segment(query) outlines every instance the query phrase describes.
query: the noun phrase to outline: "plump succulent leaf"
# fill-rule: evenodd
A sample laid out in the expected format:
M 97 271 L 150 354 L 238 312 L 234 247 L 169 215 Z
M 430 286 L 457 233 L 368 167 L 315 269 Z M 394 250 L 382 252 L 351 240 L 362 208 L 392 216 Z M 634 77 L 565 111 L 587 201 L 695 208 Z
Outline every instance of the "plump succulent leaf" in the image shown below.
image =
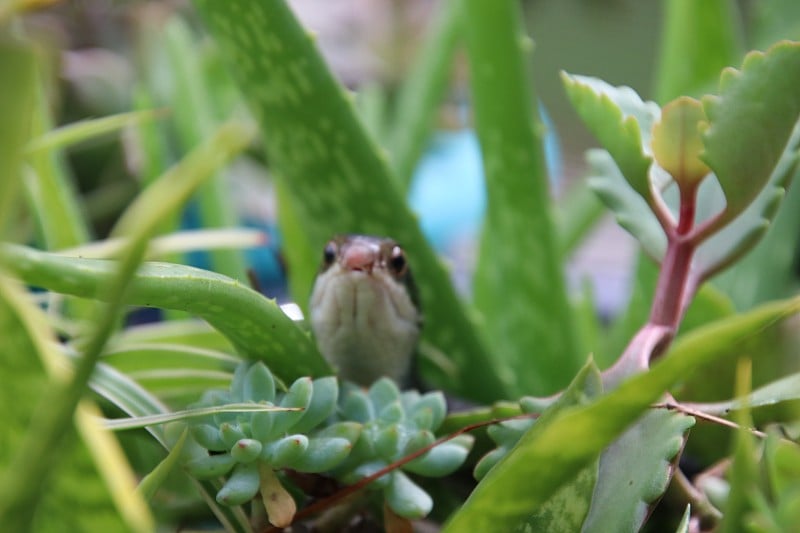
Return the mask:
M 418 519 L 427 515 L 433 507 L 433 500 L 426 492 L 412 481 L 406 475 L 399 471 L 396 471 L 391 474 L 390 481 L 384 493 L 386 498 L 386 503 L 397 515 L 411 519 Z
M 243 379 L 242 388 L 242 400 L 256 402 L 272 402 L 275 397 L 275 382 L 272 374 L 263 362 L 259 361 L 251 366 L 247 371 Z
M 307 433 L 325 420 L 335 411 L 338 398 L 338 382 L 335 376 L 330 376 L 314 380 L 312 384 L 312 396 L 309 404 L 299 421 L 294 424 L 292 430 L 299 433 Z
M 330 470 L 342 462 L 348 456 L 353 446 L 349 439 L 334 437 L 330 438 L 313 438 L 309 440 L 309 444 L 304 454 L 291 464 L 290 467 L 295 470 L 301 472 L 324 472 Z
M 460 442 L 446 442 L 436 446 L 419 458 L 407 463 L 403 468 L 410 472 L 431 477 L 438 477 L 451 474 L 463 464 L 471 448 L 471 442 L 466 447 Z
M 240 462 L 234 469 L 231 475 L 217 494 L 216 497 L 217 502 L 229 506 L 240 505 L 252 499 L 259 490 L 260 478 L 257 463 L 240 464 Z
M 207 450 L 216 452 L 227 451 L 230 447 L 223 441 L 220 430 L 218 428 L 208 424 L 196 424 L 191 427 L 191 432 L 193 437 L 197 443 Z M 270 413 L 262 413 L 266 415 Z
M 256 439 L 245 438 L 240 440 L 230 448 L 230 454 L 237 462 L 244 463 L 249 463 L 255 461 L 260 456 L 262 449 L 262 443 Z
M 280 439 L 264 446 L 262 454 L 262 459 L 276 469 L 288 467 L 300 459 L 307 449 L 309 444 L 309 439 L 305 435 L 295 434 Z
M 297 408 L 302 409 L 297 411 L 285 411 L 274 413 L 273 424 L 272 430 L 274 434 L 279 435 L 287 431 L 303 417 L 305 410 L 310 404 L 313 391 L 313 383 L 311 379 L 306 377 L 296 379 L 280 402 L 280 407 Z
M 185 467 L 190 474 L 199 479 L 210 479 L 222 476 L 230 472 L 238 461 L 229 454 L 216 454 L 194 459 L 185 464 Z

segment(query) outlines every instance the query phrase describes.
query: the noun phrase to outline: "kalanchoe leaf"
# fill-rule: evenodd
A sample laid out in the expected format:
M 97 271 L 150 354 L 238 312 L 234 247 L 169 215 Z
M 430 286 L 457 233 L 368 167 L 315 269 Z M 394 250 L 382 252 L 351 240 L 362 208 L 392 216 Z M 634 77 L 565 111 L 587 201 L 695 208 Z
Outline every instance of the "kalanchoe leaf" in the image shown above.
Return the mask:
M 311 401 L 299 421 L 294 424 L 293 431 L 301 433 L 306 433 L 310 431 L 330 416 L 335 411 L 338 398 L 338 384 L 336 376 L 329 376 L 314 380 L 312 386 L 312 394 Z
M 331 470 L 341 463 L 348 455 L 353 447 L 352 443 L 346 438 L 313 438 L 309 440 L 309 444 L 307 449 L 303 455 L 291 464 L 291 468 L 300 472 L 316 473 Z
M 308 447 L 309 443 L 309 439 L 305 435 L 295 434 L 270 443 L 264 446 L 261 459 L 277 469 L 289 467 L 303 455 Z
M 259 490 L 259 485 L 260 481 L 257 463 L 240 464 L 234 468 L 233 473 L 216 495 L 216 499 L 218 503 L 230 506 L 239 505 L 251 500 Z
M 257 440 L 246 438 L 245 439 L 241 439 L 230 449 L 230 454 L 237 462 L 244 463 L 248 463 L 256 460 L 262 452 L 262 444 Z
M 724 219 L 731 220 L 746 208 L 768 181 L 800 114 L 800 93 L 797 89 L 800 84 L 800 43 L 780 42 L 765 52 L 753 52 L 747 55 L 740 70 L 726 69 L 721 78 L 719 96 L 708 96 L 703 99 L 705 113 L 708 118 L 708 126 L 703 135 L 705 150 L 703 159 L 714 172 L 725 194 L 727 202 Z
M 562 79 L 573 106 L 589 128 L 609 152 L 618 166 L 622 174 L 633 189 L 644 198 L 650 198 L 648 174 L 652 161 L 650 146 L 650 135 L 653 124 L 658 120 L 660 113 L 658 105 L 652 102 L 643 102 L 634 90 L 628 87 L 614 87 L 599 79 L 562 73 Z
M 702 105 L 698 100 L 687 97 L 681 97 L 667 104 L 661 109 L 661 120 L 654 125 L 652 135 L 652 148 L 654 156 L 659 165 L 670 174 L 681 189 L 687 187 L 694 188 L 711 171 L 701 158 L 704 148 L 699 128 L 700 123 L 706 120 Z
M 601 200 L 614 214 L 619 224 L 639 241 L 645 252 L 652 258 L 660 262 L 666 251 L 667 239 L 662 227 L 645 199 L 636 193 L 625 180 L 610 154 L 604 150 L 595 149 L 587 151 L 586 158 L 589 169 L 588 184 Z
M 206 449 L 212 451 L 227 451 L 230 447 L 223 440 L 220 432 L 217 428 L 207 424 L 198 424 L 191 427 L 191 433 L 196 442 Z
M 798 162 L 800 158 L 800 123 L 795 128 L 780 159 L 767 184 L 741 214 L 716 233 L 702 243 L 696 254 L 696 264 L 704 279 L 720 271 L 750 250 L 760 239 L 767 230 L 785 196 L 786 189 L 798 170 Z
M 433 502 L 430 496 L 421 488 L 400 471 L 396 471 L 391 474 L 391 480 L 385 491 L 386 498 L 386 502 L 393 511 L 400 516 L 412 519 L 418 519 L 427 515 L 432 508 Z
M 263 362 L 259 361 L 251 366 L 247 371 L 243 378 L 242 389 L 243 401 L 262 402 L 272 402 L 275 398 L 275 382 L 272 374 Z
M 217 454 L 203 457 L 189 461 L 184 466 L 191 475 L 199 479 L 209 479 L 219 477 L 226 474 L 236 465 L 237 461 L 230 454 Z

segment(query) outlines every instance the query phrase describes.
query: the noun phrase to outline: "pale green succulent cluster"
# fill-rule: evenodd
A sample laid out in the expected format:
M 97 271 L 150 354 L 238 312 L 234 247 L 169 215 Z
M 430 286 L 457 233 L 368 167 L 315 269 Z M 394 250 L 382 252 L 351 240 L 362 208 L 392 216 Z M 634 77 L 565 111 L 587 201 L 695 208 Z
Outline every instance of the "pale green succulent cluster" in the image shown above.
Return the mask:
M 443 395 L 437 392 L 421 394 L 416 391 L 401 392 L 390 379 L 380 379 L 367 390 L 345 383 L 341 396 L 335 376 L 316 379 L 298 378 L 285 393 L 276 391 L 275 381 L 269 369 L 262 363 L 238 366 L 229 391 L 213 390 L 205 394 L 198 407 L 221 406 L 236 403 L 250 403 L 301 409 L 293 411 L 222 412 L 210 415 L 192 424 L 192 435 L 195 442 L 212 453 L 194 457 L 186 465 L 187 470 L 198 479 L 209 479 L 229 475 L 216 497 L 218 502 L 228 505 L 239 505 L 253 498 L 274 470 L 288 469 L 309 473 L 324 473 L 347 484 L 354 483 L 435 442 L 434 432 L 444 420 L 447 409 Z M 462 465 L 472 445 L 471 436 L 461 436 L 433 448 L 412 461 L 383 475 L 368 487 L 382 491 L 386 503 L 396 514 L 409 518 L 424 517 L 432 508 L 432 498 L 401 470 L 428 477 L 448 475 Z
M 186 466 L 190 473 L 200 479 L 216 478 L 233 472 L 216 496 L 217 501 L 229 505 L 237 505 L 252 499 L 259 490 L 261 481 L 260 468 L 265 465 L 274 470 L 287 468 L 301 472 L 323 472 L 340 463 L 349 453 L 360 432 L 358 425 L 345 423 L 334 424 L 312 434 L 313 430 L 332 415 L 337 405 L 338 385 L 335 377 L 326 377 L 314 380 L 306 377 L 297 379 L 285 393 L 276 392 L 275 381 L 269 369 L 261 362 L 250 366 L 243 364 L 237 368 L 229 391 L 211 390 L 206 393 L 198 406 L 220 406 L 233 403 L 252 403 L 299 409 L 294 411 L 273 411 L 217 413 L 192 426 L 192 435 L 197 443 L 214 454 L 192 459 Z
M 440 391 L 421 394 L 414 390 L 401 392 L 392 380 L 384 378 L 377 381 L 366 391 L 352 384 L 345 384 L 341 400 L 338 418 L 362 423 L 361 435 L 347 459 L 331 472 L 335 477 L 349 484 L 380 471 L 389 465 L 431 444 L 436 440 L 434 434 L 446 416 L 446 402 Z M 438 445 L 411 461 L 379 478 L 370 486 L 383 491 L 386 504 L 398 515 L 408 518 L 421 518 L 429 513 L 433 503 L 431 497 L 407 476 L 404 471 L 428 477 L 437 477 L 450 474 L 462 465 L 472 447 L 473 439 L 470 435 L 462 435 Z

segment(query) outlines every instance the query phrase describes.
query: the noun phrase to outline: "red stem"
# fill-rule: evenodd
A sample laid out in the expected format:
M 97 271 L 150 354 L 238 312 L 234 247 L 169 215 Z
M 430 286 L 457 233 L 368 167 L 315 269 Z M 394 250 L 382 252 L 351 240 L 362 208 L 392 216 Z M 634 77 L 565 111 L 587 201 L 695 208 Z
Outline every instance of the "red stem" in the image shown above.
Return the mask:
M 694 224 L 696 205 L 696 186 L 680 188 L 680 211 L 677 227 L 667 229 L 668 244 L 666 253 L 662 264 L 651 311 L 649 323 L 655 325 L 668 327 L 676 331 L 689 300 L 690 293 L 694 288 L 694 284 L 691 280 L 691 269 L 693 256 L 696 248 L 692 235 Z

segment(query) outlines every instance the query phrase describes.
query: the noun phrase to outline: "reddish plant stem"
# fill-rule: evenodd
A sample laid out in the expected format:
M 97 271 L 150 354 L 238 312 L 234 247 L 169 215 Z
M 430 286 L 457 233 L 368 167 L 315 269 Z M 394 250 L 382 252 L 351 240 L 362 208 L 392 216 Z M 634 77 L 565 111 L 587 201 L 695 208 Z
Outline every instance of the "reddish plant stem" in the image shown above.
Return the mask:
M 689 292 L 695 288 L 691 276 L 692 259 L 697 246 L 692 238 L 696 207 L 697 186 L 688 186 L 680 189 L 680 210 L 678 223 L 676 227 L 667 229 L 668 244 L 666 253 L 662 264 L 650 315 L 649 324 L 669 327 L 674 333 L 677 329 L 689 299 Z

